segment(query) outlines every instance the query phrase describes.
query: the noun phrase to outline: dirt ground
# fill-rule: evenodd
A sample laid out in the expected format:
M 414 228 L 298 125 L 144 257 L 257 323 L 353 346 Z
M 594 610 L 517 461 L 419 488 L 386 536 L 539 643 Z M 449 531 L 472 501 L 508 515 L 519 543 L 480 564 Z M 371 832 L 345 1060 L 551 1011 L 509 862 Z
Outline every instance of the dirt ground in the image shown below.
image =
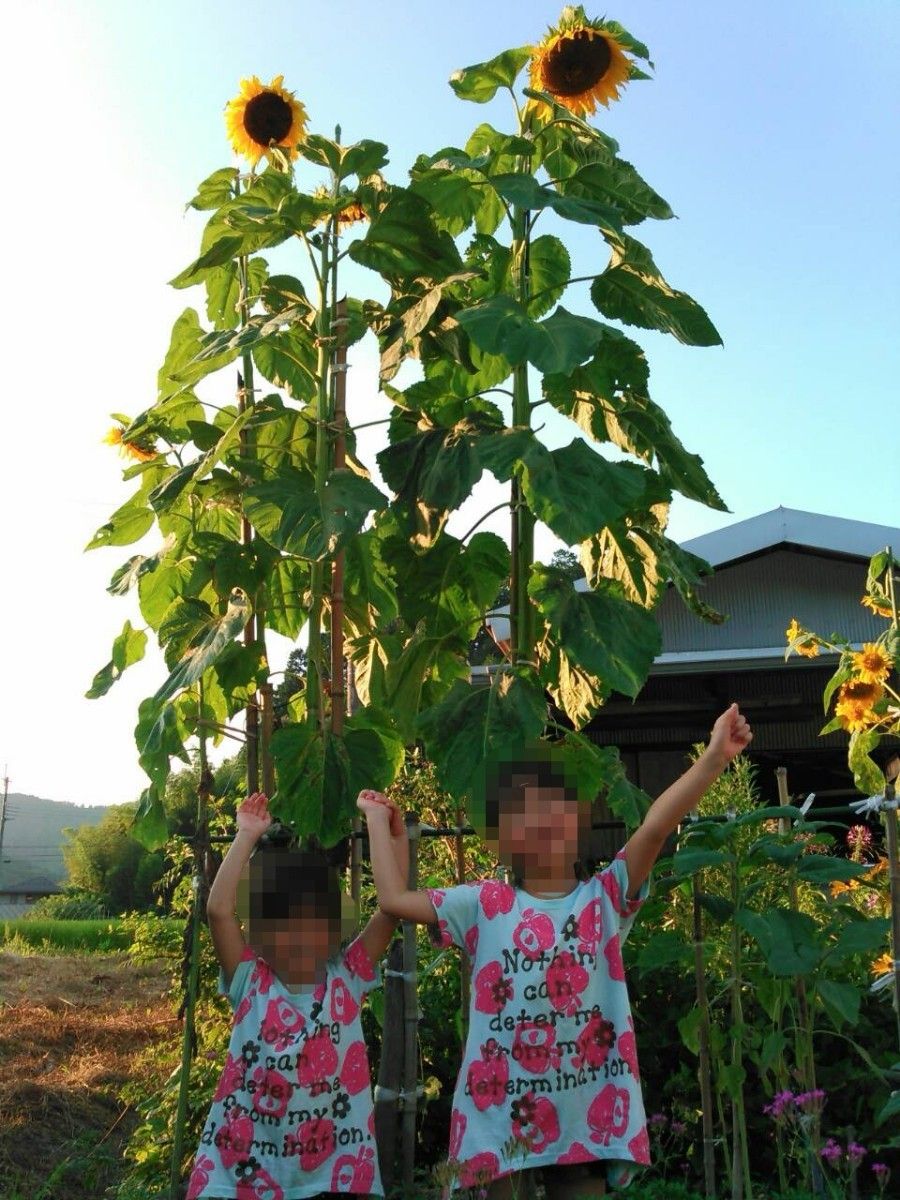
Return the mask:
M 164 998 L 167 985 L 166 964 L 133 965 L 125 955 L 19 956 L 0 952 L 0 1200 L 99 1200 L 115 1173 L 115 1165 L 137 1118 L 117 1097 L 118 1088 L 135 1075 L 135 1056 L 152 1042 L 177 1037 L 180 1031 L 172 1004 Z

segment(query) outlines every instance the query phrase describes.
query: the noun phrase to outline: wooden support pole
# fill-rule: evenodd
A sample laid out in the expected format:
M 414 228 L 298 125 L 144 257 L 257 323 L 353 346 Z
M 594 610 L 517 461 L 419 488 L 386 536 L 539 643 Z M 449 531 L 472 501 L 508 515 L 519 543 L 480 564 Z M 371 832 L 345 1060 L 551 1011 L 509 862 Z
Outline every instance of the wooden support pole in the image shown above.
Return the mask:
M 402 1161 L 404 1193 L 409 1200 L 413 1197 L 416 1137 L 418 1062 L 418 1030 L 419 1014 L 417 984 L 417 930 L 414 922 L 404 921 L 403 927 L 404 1054 L 402 1128 Z M 409 862 L 408 885 L 410 890 L 418 890 L 418 851 L 420 827 L 417 813 L 407 813 L 405 819 L 409 848 Z

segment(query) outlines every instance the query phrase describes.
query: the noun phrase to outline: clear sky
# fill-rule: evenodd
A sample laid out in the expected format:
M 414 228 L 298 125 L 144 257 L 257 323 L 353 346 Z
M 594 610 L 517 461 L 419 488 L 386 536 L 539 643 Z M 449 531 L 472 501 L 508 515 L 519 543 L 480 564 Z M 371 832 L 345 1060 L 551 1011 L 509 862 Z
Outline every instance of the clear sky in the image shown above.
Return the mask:
M 98 702 L 82 698 L 127 616 L 137 622 L 136 607 L 105 592 L 111 574 L 136 548 L 81 552 L 93 532 L 130 494 L 117 453 L 100 443 L 114 411 L 136 414 L 153 402 L 155 378 L 175 315 L 201 298 L 165 285 L 195 255 L 203 218 L 183 208 L 201 177 L 231 161 L 220 114 L 242 75 L 283 76 L 310 112 L 311 129 L 330 134 L 339 122 L 346 142 L 369 136 L 390 144 L 389 178 L 400 182 L 417 153 L 463 143 L 479 121 L 510 127 L 508 100 L 480 107 L 458 101 L 445 82 L 454 69 L 539 38 L 560 8 L 551 2 L 306 2 L 32 0 L 7 21 L 1 64 L 6 82 L 3 324 L 6 359 L 0 493 L 3 539 L 0 627 L 0 766 L 8 764 L 12 790 L 83 803 L 133 800 L 144 785 L 132 737 L 138 701 L 162 682 L 161 658 L 150 654 Z M 639 228 L 669 281 L 703 302 L 724 337 L 724 348 L 695 349 L 637 330 L 648 353 L 653 391 L 688 448 L 701 454 L 732 515 L 676 504 L 670 532 L 683 539 L 781 505 L 900 526 L 900 477 L 896 465 L 900 156 L 898 152 L 900 9 L 894 0 L 728 0 L 625 0 L 604 10 L 648 44 L 657 68 L 652 82 L 634 84 L 599 121 L 680 218 Z M 363 345 L 350 375 L 352 421 L 383 414 L 374 386 L 375 347 Z M 579 275 L 606 262 L 597 235 L 583 229 L 570 242 Z M 456 527 L 460 533 L 491 505 L 493 492 L 483 487 Z M 545 436 L 554 446 L 569 441 L 573 431 L 551 417 Z M 380 445 L 377 429 L 359 447 L 368 463 Z M 590 314 L 589 300 L 573 291 L 565 304 Z M 204 393 L 228 398 L 229 378 Z M 287 645 L 272 656 L 281 667 Z

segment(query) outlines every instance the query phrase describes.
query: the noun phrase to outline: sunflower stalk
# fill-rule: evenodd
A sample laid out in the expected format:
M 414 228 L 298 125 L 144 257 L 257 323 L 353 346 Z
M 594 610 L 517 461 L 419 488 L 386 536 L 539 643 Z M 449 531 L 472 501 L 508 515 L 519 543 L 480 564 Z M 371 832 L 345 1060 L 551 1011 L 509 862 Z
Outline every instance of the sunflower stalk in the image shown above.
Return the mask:
M 534 661 L 536 654 L 536 637 L 534 611 L 527 591 L 534 557 L 534 517 L 527 505 L 523 492 L 521 476 L 516 474 L 511 483 L 511 577 L 510 600 L 511 658 L 513 663 Z M 530 236 L 527 210 L 516 205 L 513 210 L 513 231 L 512 258 L 516 298 L 524 309 L 528 306 L 529 295 L 529 254 Z M 512 423 L 514 427 L 531 425 L 527 369 L 527 361 L 514 367 L 513 381 Z

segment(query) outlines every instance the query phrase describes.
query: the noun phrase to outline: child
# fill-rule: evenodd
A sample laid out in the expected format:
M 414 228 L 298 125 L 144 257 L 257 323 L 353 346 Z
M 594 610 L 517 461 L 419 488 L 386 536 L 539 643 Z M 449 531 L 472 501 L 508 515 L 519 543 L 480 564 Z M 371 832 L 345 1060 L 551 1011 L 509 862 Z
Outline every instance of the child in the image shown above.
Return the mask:
M 219 988 L 235 1009 L 227 1057 L 192 1170 L 187 1198 L 218 1197 L 236 1200 L 290 1200 L 327 1193 L 383 1195 L 376 1154 L 369 1070 L 360 1020 L 360 1002 L 376 982 L 376 964 L 387 948 L 397 922 L 379 910 L 348 948 L 340 954 L 342 898 L 337 877 L 321 854 L 266 850 L 250 857 L 271 822 L 266 795 L 254 793 L 237 809 L 237 833 L 210 890 L 206 913 L 221 972 Z M 249 935 L 253 948 L 246 944 L 235 911 L 242 873 L 249 860 Z M 395 869 L 405 875 L 408 859 L 406 840 L 394 839 Z
M 648 877 L 665 841 L 714 780 L 752 738 L 747 722 L 734 704 L 716 720 L 709 745 L 697 762 L 654 802 L 641 825 L 607 868 L 578 883 L 573 870 L 589 829 L 589 813 L 563 775 L 546 760 L 506 765 L 488 799 L 487 827 L 498 830 L 498 854 L 518 876 L 515 888 L 493 879 L 453 888 L 411 892 L 391 849 L 399 836 L 393 805 L 378 793 L 362 791 L 357 804 L 366 816 L 379 906 L 392 916 L 438 926 L 443 944 L 455 943 L 468 953 L 472 975 L 468 1036 L 454 1098 L 450 1137 L 451 1187 L 486 1187 L 490 1200 L 530 1195 L 535 1169 L 541 1168 L 548 1200 L 604 1196 L 607 1181 L 617 1187 L 629 1182 L 638 1164 L 649 1164 L 649 1147 L 621 946 L 648 891 Z

